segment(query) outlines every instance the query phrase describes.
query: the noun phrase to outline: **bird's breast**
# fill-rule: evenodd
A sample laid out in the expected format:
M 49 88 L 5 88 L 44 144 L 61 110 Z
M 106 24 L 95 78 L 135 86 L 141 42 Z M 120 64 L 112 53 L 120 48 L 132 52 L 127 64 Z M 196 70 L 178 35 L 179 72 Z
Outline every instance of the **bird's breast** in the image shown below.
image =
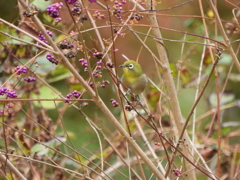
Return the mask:
M 131 89 L 131 92 L 137 95 L 138 94 L 142 93 L 144 90 L 146 86 L 147 82 L 147 78 L 145 74 L 144 74 L 139 77 L 135 78 L 131 77 L 127 77 L 127 79 L 124 75 L 122 78 L 122 82 L 125 87 Z

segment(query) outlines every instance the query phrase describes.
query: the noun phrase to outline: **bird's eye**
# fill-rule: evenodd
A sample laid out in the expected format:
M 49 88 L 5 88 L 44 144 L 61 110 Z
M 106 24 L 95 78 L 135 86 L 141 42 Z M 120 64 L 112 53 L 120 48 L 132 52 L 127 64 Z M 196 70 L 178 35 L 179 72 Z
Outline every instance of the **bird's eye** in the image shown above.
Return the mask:
M 133 69 L 134 65 L 133 64 L 129 64 L 128 67 L 129 69 Z

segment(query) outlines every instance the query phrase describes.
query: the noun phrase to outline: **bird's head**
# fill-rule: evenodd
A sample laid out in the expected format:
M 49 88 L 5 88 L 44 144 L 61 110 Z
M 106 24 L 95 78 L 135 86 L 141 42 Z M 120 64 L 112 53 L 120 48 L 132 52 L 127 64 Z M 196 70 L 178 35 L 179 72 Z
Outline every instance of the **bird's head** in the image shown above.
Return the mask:
M 124 74 L 127 78 L 128 77 L 132 78 L 141 76 L 143 73 L 141 65 L 135 61 L 131 60 L 127 61 L 122 65 L 119 66 L 122 67 L 124 72 Z

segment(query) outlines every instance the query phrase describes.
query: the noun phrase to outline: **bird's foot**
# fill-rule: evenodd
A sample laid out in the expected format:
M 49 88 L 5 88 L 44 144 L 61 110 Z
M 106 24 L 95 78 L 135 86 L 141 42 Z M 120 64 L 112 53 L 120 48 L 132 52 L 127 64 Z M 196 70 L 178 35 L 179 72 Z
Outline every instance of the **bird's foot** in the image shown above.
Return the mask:
M 142 105 L 140 101 L 137 101 L 136 105 Z
M 125 94 L 125 96 L 131 93 L 131 89 L 129 88 L 128 88 Z
M 131 96 L 132 105 L 133 104 L 135 105 L 133 106 L 141 105 L 142 107 L 142 104 L 140 100 L 140 97 L 137 95 L 133 95 L 135 96 Z

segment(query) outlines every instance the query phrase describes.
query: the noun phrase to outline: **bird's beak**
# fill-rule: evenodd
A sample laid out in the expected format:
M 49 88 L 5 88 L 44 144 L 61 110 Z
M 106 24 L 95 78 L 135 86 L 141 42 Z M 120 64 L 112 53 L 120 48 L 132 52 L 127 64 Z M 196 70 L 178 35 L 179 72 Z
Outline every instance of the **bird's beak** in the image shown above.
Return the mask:
M 123 68 L 127 66 L 125 65 L 121 65 L 118 67 L 122 67 Z

